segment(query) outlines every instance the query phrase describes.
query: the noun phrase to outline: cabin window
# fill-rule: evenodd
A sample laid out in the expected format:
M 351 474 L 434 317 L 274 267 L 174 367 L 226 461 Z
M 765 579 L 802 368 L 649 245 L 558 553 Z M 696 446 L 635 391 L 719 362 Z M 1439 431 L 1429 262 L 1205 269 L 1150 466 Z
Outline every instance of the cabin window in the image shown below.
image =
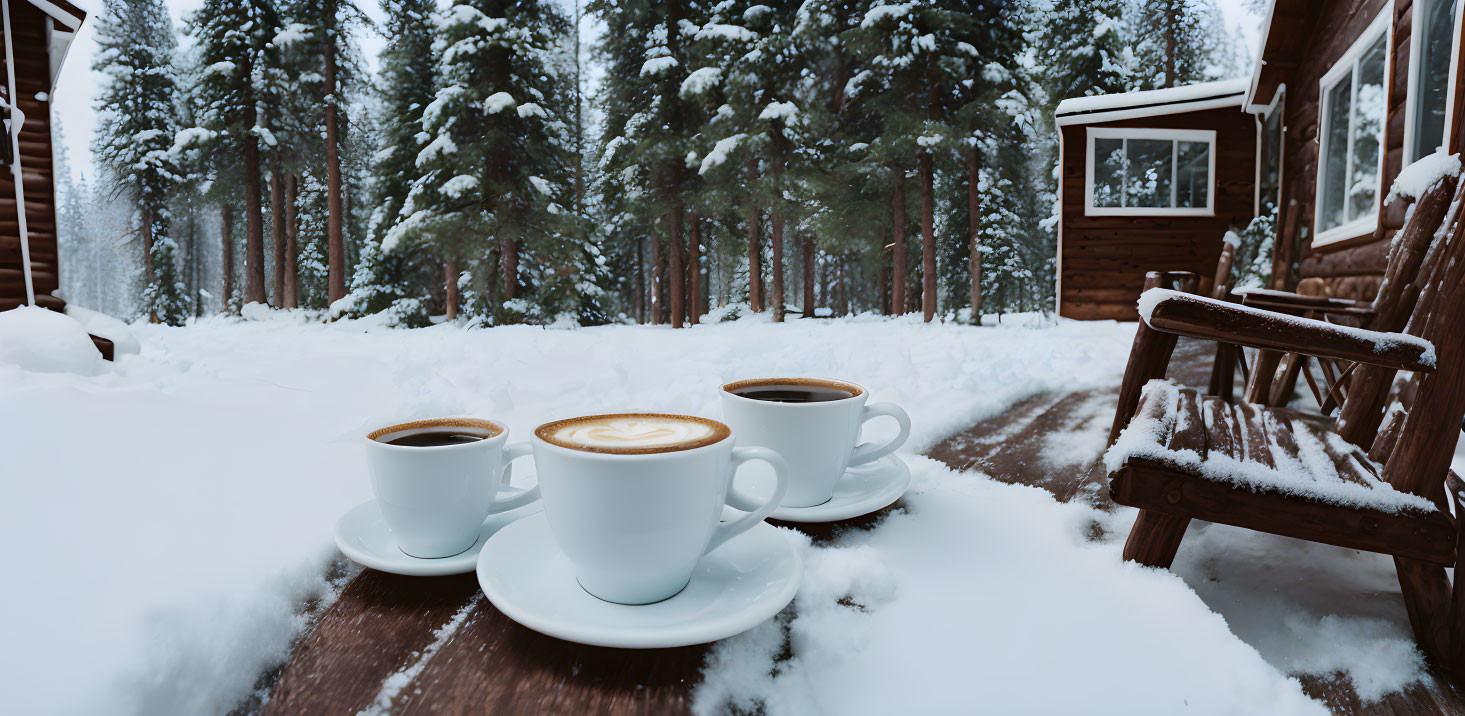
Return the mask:
M 1373 24 L 1324 77 L 1320 83 L 1319 170 L 1315 244 L 1323 244 L 1373 233 L 1377 226 L 1386 106 L 1386 73 L 1388 65 L 1389 39 L 1387 31 L 1391 11 L 1386 9 Z
M 1415 0 L 1410 65 L 1410 83 L 1406 124 L 1406 164 L 1437 151 L 1444 143 L 1451 93 L 1450 81 L 1456 24 L 1460 0 Z
M 1086 215 L 1213 215 L 1215 131 L 1124 128 L 1089 128 L 1086 181 Z

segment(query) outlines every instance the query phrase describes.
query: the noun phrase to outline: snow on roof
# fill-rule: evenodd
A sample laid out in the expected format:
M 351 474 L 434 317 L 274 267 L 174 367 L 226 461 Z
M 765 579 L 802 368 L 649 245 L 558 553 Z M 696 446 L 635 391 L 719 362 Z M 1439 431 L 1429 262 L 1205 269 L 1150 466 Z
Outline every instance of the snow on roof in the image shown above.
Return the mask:
M 1248 80 L 1243 78 L 1193 84 L 1163 89 L 1071 98 L 1060 101 L 1055 113 L 1059 124 L 1089 123 L 1231 106 L 1241 107 L 1249 86 Z

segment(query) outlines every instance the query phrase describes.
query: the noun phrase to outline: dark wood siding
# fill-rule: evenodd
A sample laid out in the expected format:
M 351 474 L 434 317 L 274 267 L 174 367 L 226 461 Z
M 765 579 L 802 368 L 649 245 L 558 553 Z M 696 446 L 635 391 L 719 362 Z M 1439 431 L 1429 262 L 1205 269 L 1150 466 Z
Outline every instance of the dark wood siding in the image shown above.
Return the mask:
M 1226 230 L 1245 227 L 1253 216 L 1255 204 L 1256 139 L 1258 134 L 1254 116 L 1231 107 L 1088 125 L 1073 125 L 1061 128 L 1063 139 L 1059 314 L 1067 318 L 1136 320 L 1136 302 L 1147 270 L 1188 270 L 1207 277 L 1214 272 Z M 1090 127 L 1119 127 L 1216 130 L 1216 216 L 1085 216 L 1086 129 Z
M 59 278 L 49 94 L 52 88 L 47 47 L 47 16 L 28 2 L 12 2 L 10 8 L 14 34 L 18 105 L 27 118 L 19 137 L 26 203 L 26 213 L 33 284 L 38 303 L 57 309 L 63 304 L 49 294 L 59 288 Z M 0 167 L 0 311 L 25 303 L 25 291 L 13 178 L 9 169 Z M 4 85 L 4 58 L 0 50 L 0 86 Z M 45 93 L 46 100 L 37 99 L 38 93 Z M 0 142 L 8 139 L 0 132 Z
M 1306 32 L 1296 35 L 1285 51 L 1267 58 L 1268 64 L 1289 68 L 1282 80 L 1286 83 L 1283 194 L 1281 222 L 1282 234 L 1275 253 L 1274 286 L 1295 287 L 1301 292 L 1357 299 L 1371 299 L 1377 291 L 1387 263 L 1386 241 L 1392 232 L 1381 231 L 1314 248 L 1311 244 L 1315 204 L 1319 118 L 1319 82 L 1385 8 L 1386 0 L 1353 0 L 1345 2 L 1313 1 L 1307 8 Z M 1412 0 L 1395 0 L 1392 23 L 1393 45 L 1386 125 L 1384 168 L 1381 180 L 1381 199 L 1402 167 L 1412 8 Z

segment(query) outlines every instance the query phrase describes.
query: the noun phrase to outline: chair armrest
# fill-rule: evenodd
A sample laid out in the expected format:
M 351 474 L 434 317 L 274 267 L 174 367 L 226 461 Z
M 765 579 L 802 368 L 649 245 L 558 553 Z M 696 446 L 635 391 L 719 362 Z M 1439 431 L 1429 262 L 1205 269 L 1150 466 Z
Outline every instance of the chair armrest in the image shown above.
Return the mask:
M 1292 308 L 1345 313 L 1356 315 L 1362 312 L 1372 314 L 1372 303 L 1319 296 L 1310 296 L 1290 292 L 1267 289 L 1250 288 L 1237 290 L 1235 294 L 1240 296 L 1244 305 L 1264 307 Z
M 1171 334 L 1230 343 L 1256 348 L 1296 353 L 1419 372 L 1433 372 L 1436 360 L 1433 345 L 1424 339 L 1401 333 L 1384 333 L 1349 327 L 1163 289 L 1150 289 L 1139 298 L 1139 315 L 1151 329 Z

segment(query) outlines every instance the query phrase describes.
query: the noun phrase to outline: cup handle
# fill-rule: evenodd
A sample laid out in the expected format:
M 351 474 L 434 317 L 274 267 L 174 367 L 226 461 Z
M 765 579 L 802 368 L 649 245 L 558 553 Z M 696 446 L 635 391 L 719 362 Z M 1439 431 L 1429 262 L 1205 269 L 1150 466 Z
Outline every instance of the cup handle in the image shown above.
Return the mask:
M 899 433 L 894 439 L 882 446 L 876 446 L 872 443 L 864 443 L 856 447 L 850 458 L 849 465 L 854 466 L 869 463 L 893 453 L 903 445 L 909 437 L 911 428 L 910 418 L 903 409 L 892 403 L 879 403 L 866 406 L 861 421 L 862 425 L 875 417 L 886 416 L 894 418 L 899 426 Z
M 718 525 L 703 555 L 709 553 L 730 539 L 750 529 L 760 523 L 780 505 L 788 486 L 789 468 L 785 460 L 775 451 L 761 447 L 735 447 L 732 452 L 732 472 L 734 476 L 741 465 L 751 460 L 761 460 L 769 464 L 774 470 L 777 482 L 776 487 L 771 497 L 760 506 L 736 521 Z M 736 507 L 740 504 L 755 504 L 754 500 L 740 494 L 729 483 L 729 495 L 726 502 Z
M 511 498 L 503 500 L 496 500 L 490 514 L 495 514 L 518 508 L 532 503 L 540 498 L 540 486 L 537 484 L 528 490 Z M 532 445 L 528 442 L 520 442 L 506 447 L 503 452 L 502 465 L 504 475 L 501 486 L 507 486 L 512 468 L 512 462 L 521 457 L 532 455 Z

